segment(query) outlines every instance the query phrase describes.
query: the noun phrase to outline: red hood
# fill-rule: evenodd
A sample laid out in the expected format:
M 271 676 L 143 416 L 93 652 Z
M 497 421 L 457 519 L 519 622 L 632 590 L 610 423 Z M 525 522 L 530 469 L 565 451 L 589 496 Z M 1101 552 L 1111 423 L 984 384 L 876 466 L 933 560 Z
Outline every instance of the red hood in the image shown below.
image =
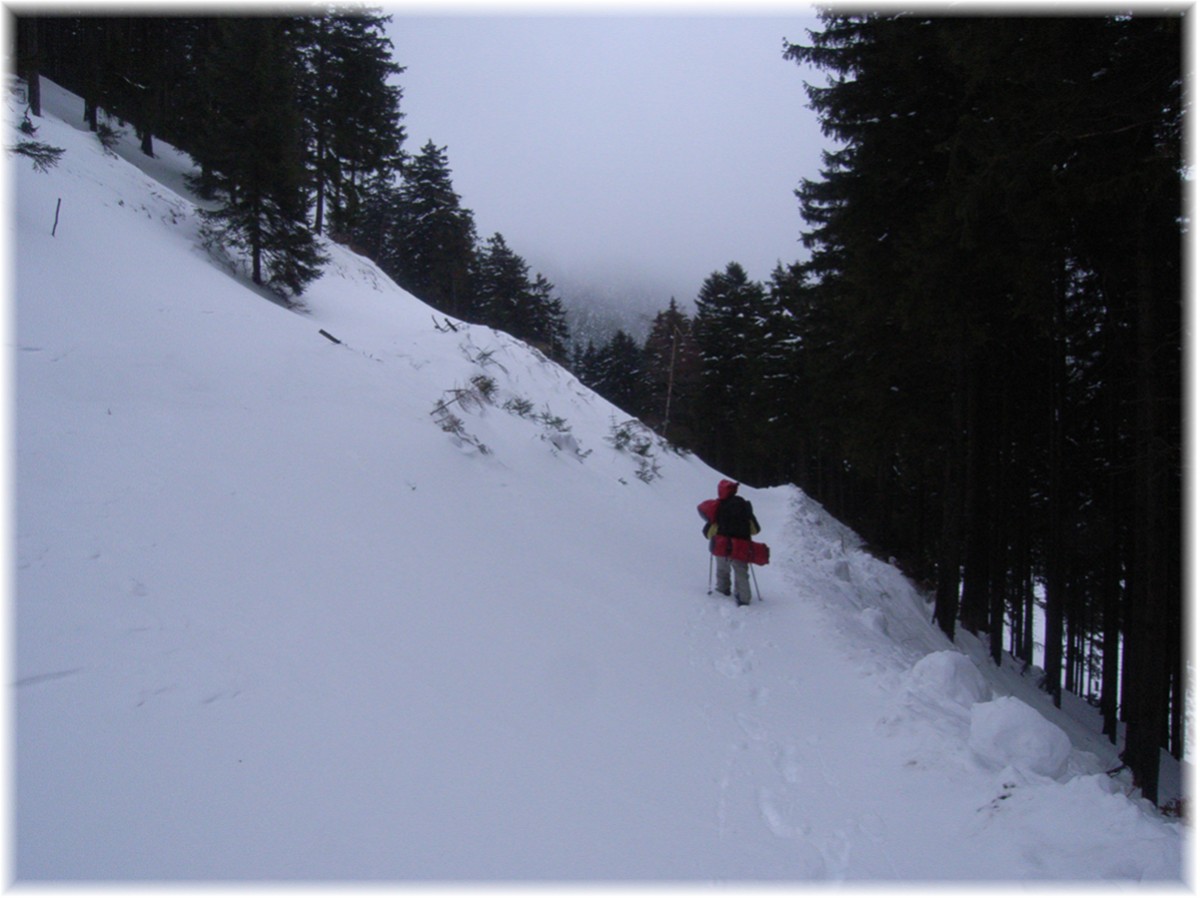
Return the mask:
M 736 482 L 728 480 L 720 480 L 718 487 L 718 495 L 719 499 L 724 500 L 736 494 L 739 484 Z

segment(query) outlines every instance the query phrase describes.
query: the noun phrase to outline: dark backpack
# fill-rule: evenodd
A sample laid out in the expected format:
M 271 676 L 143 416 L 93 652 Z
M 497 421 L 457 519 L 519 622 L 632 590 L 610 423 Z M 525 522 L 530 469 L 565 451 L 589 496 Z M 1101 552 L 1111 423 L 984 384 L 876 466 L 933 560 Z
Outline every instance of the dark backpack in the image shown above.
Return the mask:
M 723 500 L 719 505 L 716 519 L 718 527 L 718 533 L 729 537 L 747 539 L 751 538 L 754 532 L 756 524 L 751 503 L 738 495 L 734 495 Z

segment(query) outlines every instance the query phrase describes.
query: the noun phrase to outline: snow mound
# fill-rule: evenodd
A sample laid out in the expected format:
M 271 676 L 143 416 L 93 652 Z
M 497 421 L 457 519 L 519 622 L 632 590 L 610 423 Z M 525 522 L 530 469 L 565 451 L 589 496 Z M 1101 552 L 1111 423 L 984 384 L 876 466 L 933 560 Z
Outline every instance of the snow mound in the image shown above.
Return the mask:
M 868 607 L 861 612 L 859 616 L 861 622 L 873 631 L 885 636 L 889 634 L 886 615 L 879 609 L 875 607 Z
M 1010 766 L 1018 770 L 1057 779 L 1066 774 L 1072 745 L 1064 731 L 1041 716 L 1036 710 L 1016 698 L 1004 697 L 991 702 L 976 704 L 971 710 L 969 747 L 986 764 L 997 767 Z
M 988 700 L 992 694 L 988 684 L 972 661 L 961 652 L 947 650 L 930 653 L 918 661 L 909 672 L 905 691 L 910 698 L 919 699 L 937 706 L 970 710 L 973 705 Z

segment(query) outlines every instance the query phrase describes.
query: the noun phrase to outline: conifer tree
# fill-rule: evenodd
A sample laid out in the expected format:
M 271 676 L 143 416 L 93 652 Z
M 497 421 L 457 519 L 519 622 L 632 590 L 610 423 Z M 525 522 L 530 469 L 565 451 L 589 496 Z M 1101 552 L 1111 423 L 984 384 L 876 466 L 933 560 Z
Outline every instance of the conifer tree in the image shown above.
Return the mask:
M 364 185 L 359 213 L 344 235 L 340 235 L 341 241 L 351 246 L 371 259 L 397 283 L 401 285 L 405 254 L 400 238 L 403 216 L 399 179 L 396 173 L 376 173 Z
M 596 353 L 592 365 L 590 386 L 606 399 L 634 417 L 641 417 L 644 409 L 644 392 L 643 359 L 641 349 L 635 340 L 623 329 L 619 329 Z
M 760 479 L 767 483 L 796 482 L 804 470 L 803 462 L 810 452 L 806 428 L 809 420 L 808 397 L 803 378 L 803 351 L 799 317 L 795 311 L 803 306 L 807 283 L 802 267 L 796 263 L 788 268 L 779 263 L 768 282 L 758 321 L 759 349 L 755 359 L 755 391 L 759 413 L 754 423 L 756 453 L 761 469 Z
M 201 144 L 208 131 L 207 119 L 210 103 L 205 93 L 206 85 L 203 68 L 220 36 L 221 20 L 215 17 L 193 16 L 165 18 L 161 31 L 163 46 L 159 54 L 161 83 L 152 91 L 160 106 L 151 131 L 179 149 L 190 153 Z
M 765 293 L 762 285 L 751 281 L 741 264 L 732 261 L 724 271 L 712 273 L 703 284 L 696 301 L 697 312 L 694 325 L 695 340 L 702 359 L 701 394 L 697 407 L 700 452 L 717 468 L 745 481 L 756 474 L 757 464 L 751 453 L 756 416 L 760 413 L 754 360 L 761 347 L 761 316 Z
M 477 239 L 473 213 L 461 205 L 461 199 L 453 187 L 446 149 L 429 140 L 404 168 L 403 179 L 395 198 L 395 222 L 389 226 L 387 257 L 395 260 L 393 275 L 399 284 L 426 302 L 451 315 L 466 317 L 475 312 L 472 296 L 471 274 L 476 258 Z M 374 209 L 380 209 L 380 200 L 371 200 Z M 390 204 L 386 197 L 383 203 L 385 210 Z
M 473 278 L 474 300 L 473 318 L 523 339 L 529 334 L 529 316 L 526 302 L 529 286 L 529 264 L 509 247 L 502 234 L 497 232 L 479 249 Z
M 390 18 L 364 8 L 350 13 L 330 5 L 323 14 L 298 17 L 290 21 L 291 38 L 298 48 L 303 73 L 299 95 L 307 140 L 307 164 L 315 196 L 314 227 L 318 235 L 324 231 L 327 217 L 334 233 L 348 233 L 360 212 L 364 186 L 376 176 L 387 177 L 399 168 L 401 148 L 405 137 L 400 109 L 401 89 L 389 81 L 404 70 L 392 58 L 393 47 L 384 30 Z
M 168 83 L 169 55 L 177 48 L 170 39 L 173 21 L 155 16 L 131 16 L 113 18 L 114 40 L 110 46 L 113 60 L 110 64 L 115 76 L 111 80 L 112 90 L 104 104 L 109 110 L 133 123 L 139 138 L 142 152 L 148 156 L 154 156 L 153 139 L 155 134 L 159 134 L 164 116 L 164 93 Z
M 545 352 L 550 359 L 564 365 L 568 359 L 569 334 L 564 307 L 560 298 L 554 295 L 554 286 L 539 272 L 528 290 L 528 299 L 533 316 L 529 340 Z
M 502 234 L 496 232 L 478 252 L 472 282 L 475 319 L 505 331 L 518 338 L 543 346 L 552 358 L 566 356 L 566 326 L 561 301 L 553 296 L 554 286 L 539 273 L 531 283 L 528 262 L 509 247 Z
M 681 445 L 691 445 L 695 437 L 694 422 L 700 374 L 700 355 L 693 336 L 691 319 L 677 306 L 675 298 L 671 298 L 668 308 L 657 313 L 643 348 L 643 371 L 645 375 L 646 394 L 644 399 L 646 423 L 657 430 L 668 440 Z
M 286 34 L 286 22 L 275 17 L 221 20 L 221 36 L 205 67 L 206 90 L 210 105 L 207 136 L 196 152 L 206 165 L 221 200 L 219 208 L 205 213 L 205 238 L 212 245 L 247 253 L 253 283 L 268 286 L 283 296 L 298 295 L 318 274 L 324 259 L 308 229 L 301 125 L 294 100 L 295 58 Z
M 571 370 L 583 384 L 594 389 L 599 377 L 599 369 L 598 365 L 599 351 L 595 344 L 594 339 L 589 339 L 586 344 L 579 343 L 574 346 L 572 353 Z

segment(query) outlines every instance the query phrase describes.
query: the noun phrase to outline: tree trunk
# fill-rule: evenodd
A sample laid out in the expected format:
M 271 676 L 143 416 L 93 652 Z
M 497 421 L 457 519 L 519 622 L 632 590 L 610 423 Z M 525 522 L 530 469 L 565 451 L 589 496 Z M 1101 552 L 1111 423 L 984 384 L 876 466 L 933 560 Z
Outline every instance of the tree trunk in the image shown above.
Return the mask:
M 961 605 L 961 622 L 973 634 L 980 635 L 988 629 L 989 547 L 989 530 L 991 514 L 988 484 L 989 429 L 986 420 L 986 398 L 988 394 L 986 365 L 981 362 L 973 366 L 967 377 L 966 404 L 966 463 L 963 523 L 965 534 Z
M 1137 231 L 1137 311 L 1135 508 L 1135 557 L 1138 576 L 1130 641 L 1133 671 L 1128 674 L 1132 685 L 1124 759 L 1133 772 L 1134 782 L 1151 802 L 1158 803 L 1160 751 L 1168 727 L 1166 712 L 1169 679 L 1168 646 L 1165 630 L 1170 601 L 1170 580 L 1165 570 L 1164 536 L 1169 530 L 1164 524 L 1163 483 L 1166 477 L 1158 411 L 1156 356 L 1160 340 L 1148 240 L 1143 221 Z
M 316 163 L 314 218 L 314 233 L 321 236 L 324 232 L 327 179 L 323 170 L 325 149 L 323 135 L 320 135 L 313 153 Z
M 1052 697 L 1056 707 L 1061 707 L 1064 603 L 1066 586 L 1064 524 L 1064 431 L 1066 366 L 1065 329 L 1065 286 L 1060 283 L 1055 286 L 1055 330 L 1050 362 L 1051 398 L 1049 496 L 1049 513 L 1046 558 L 1046 615 L 1044 649 L 1045 688 Z
M 935 608 L 935 621 L 944 633 L 953 641 L 958 617 L 961 573 L 962 522 L 963 518 L 961 482 L 962 478 L 966 405 L 966 349 L 960 343 L 956 368 L 956 387 L 953 400 L 954 410 L 951 439 L 948 444 L 945 468 L 942 513 L 942 531 L 939 543 Z
M 1121 490 L 1122 480 L 1117 465 L 1120 452 L 1118 433 L 1120 406 L 1118 396 L 1119 386 L 1111 378 L 1104 387 L 1104 448 L 1110 467 L 1106 475 L 1100 501 L 1105 509 L 1105 558 L 1102 564 L 1101 605 L 1102 661 L 1100 707 L 1103 721 L 1102 732 L 1115 745 L 1118 740 L 1118 730 L 1123 592 L 1122 581 L 1126 548 L 1120 523 L 1126 519 Z M 1115 361 L 1119 352 L 1116 316 L 1110 302 L 1105 314 L 1105 353 L 1108 358 Z
M 18 76 L 27 83 L 27 101 L 30 114 L 41 117 L 39 29 L 40 18 L 36 16 L 17 16 L 16 20 L 17 40 L 17 56 Z

